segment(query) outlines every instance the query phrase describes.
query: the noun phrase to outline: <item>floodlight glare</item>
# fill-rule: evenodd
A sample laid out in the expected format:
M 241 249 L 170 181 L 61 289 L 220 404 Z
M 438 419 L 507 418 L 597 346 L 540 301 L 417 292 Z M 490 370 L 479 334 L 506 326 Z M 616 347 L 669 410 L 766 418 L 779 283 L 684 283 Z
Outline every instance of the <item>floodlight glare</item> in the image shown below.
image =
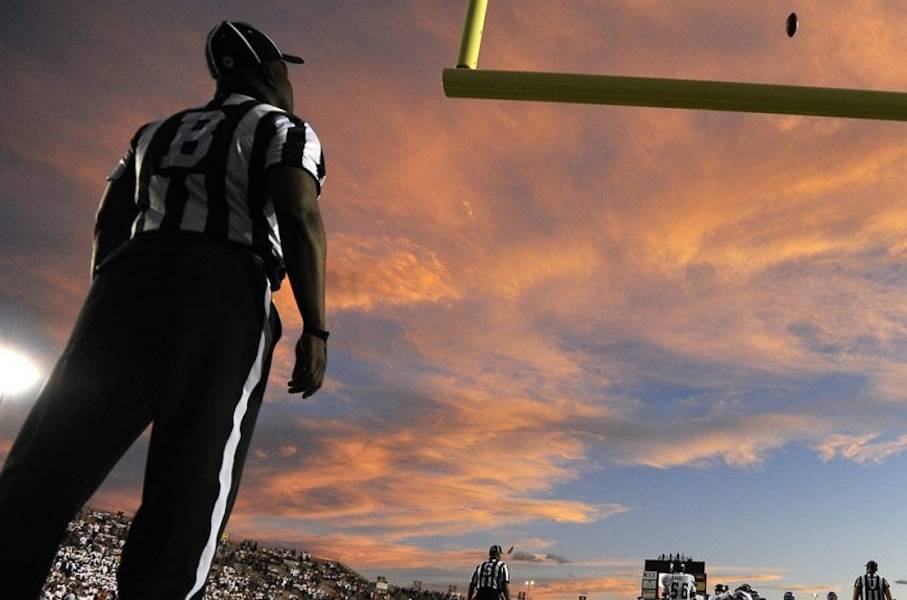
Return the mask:
M 39 376 L 39 370 L 30 360 L 21 354 L 8 348 L 0 347 L 0 394 L 14 394 L 26 390 L 36 382 Z

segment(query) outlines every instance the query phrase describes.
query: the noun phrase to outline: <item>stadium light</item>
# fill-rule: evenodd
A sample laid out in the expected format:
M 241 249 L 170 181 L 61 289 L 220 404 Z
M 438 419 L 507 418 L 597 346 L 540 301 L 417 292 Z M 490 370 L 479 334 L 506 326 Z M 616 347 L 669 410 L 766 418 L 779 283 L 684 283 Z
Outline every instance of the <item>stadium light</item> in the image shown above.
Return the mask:
M 898 92 L 733 82 L 560 73 L 489 70 L 476 69 L 488 0 L 469 0 L 456 69 L 443 69 L 442 82 L 446 97 L 578 103 L 728 111 L 907 121 L 907 93 Z
M 5 347 L 0 347 L 0 402 L 8 394 L 15 394 L 24 391 L 33 385 L 39 377 L 40 372 L 33 362 L 20 353 Z

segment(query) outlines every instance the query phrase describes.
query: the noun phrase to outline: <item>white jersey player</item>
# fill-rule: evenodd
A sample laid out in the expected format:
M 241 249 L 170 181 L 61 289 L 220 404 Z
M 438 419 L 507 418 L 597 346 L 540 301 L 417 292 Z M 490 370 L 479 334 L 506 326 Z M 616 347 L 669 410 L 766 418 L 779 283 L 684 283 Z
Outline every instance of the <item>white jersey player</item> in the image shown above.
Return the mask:
M 728 589 L 728 586 L 719 586 L 722 588 L 720 592 L 718 586 L 716 586 L 715 595 L 711 596 L 710 600 L 754 600 L 750 586 L 745 584 L 732 591 Z
M 696 586 L 694 576 L 686 573 L 668 573 L 661 576 L 662 597 L 666 600 L 696 600 Z
M 736 588 L 732 595 L 735 600 L 753 600 L 752 589 L 749 584 L 742 584 Z
M 727 600 L 730 595 L 729 588 L 727 585 L 722 584 L 718 584 L 715 586 L 715 590 L 714 594 L 709 597 L 709 600 Z

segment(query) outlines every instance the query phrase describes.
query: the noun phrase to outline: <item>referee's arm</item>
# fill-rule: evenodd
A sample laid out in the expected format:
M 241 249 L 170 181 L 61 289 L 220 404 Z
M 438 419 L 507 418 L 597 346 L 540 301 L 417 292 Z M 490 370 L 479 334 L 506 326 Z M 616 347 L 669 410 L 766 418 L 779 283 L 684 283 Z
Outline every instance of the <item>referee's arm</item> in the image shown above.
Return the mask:
M 277 218 L 285 264 L 298 309 L 306 328 L 326 329 L 325 310 L 325 283 L 326 237 L 318 203 L 318 190 L 314 177 L 306 171 L 297 167 L 277 166 L 267 170 L 267 183 Z M 326 342 L 318 337 L 304 333 L 296 345 L 296 363 L 288 387 L 290 393 L 302 393 L 305 399 L 321 388 L 326 364 Z
M 131 232 L 131 226 L 138 213 L 138 209 L 134 201 L 135 193 L 135 177 L 133 165 L 128 165 L 120 176 L 109 180 L 98 209 L 94 231 L 94 238 L 91 265 L 91 276 L 93 280 L 97 268 L 114 250 L 129 239 Z
M 470 580 L 467 597 L 467 600 L 472 600 L 475 594 L 478 575 L 479 570 L 480 566 L 476 567 Z
M 510 578 L 508 565 L 504 564 L 502 567 L 501 578 L 499 585 L 504 598 L 504 600 L 510 600 L 509 587 Z

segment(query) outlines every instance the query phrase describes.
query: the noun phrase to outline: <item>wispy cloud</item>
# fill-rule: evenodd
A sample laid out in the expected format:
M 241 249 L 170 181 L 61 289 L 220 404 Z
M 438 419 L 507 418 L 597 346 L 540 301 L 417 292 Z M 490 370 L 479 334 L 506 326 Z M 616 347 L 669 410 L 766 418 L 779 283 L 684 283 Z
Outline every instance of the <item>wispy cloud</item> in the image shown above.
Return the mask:
M 879 434 L 873 433 L 863 435 L 834 434 L 828 437 L 818 444 L 816 448 L 823 461 L 827 462 L 839 457 L 859 464 L 873 463 L 880 464 L 886 460 L 907 450 L 907 435 L 903 435 L 894 439 L 884 440 L 879 440 Z
M 389 308 L 396 305 L 459 299 L 459 294 L 452 286 L 452 282 L 446 268 L 435 253 L 410 240 L 385 238 L 360 238 L 347 234 L 340 234 L 331 238 L 331 250 L 329 268 L 331 283 L 328 301 L 335 310 L 353 309 L 372 310 L 377 303 Z
M 592 522 L 627 509 L 618 503 L 600 504 L 538 497 L 541 492 L 549 492 L 557 483 L 575 479 L 579 473 L 569 464 L 582 457 L 582 445 L 567 434 L 517 421 L 503 422 L 501 431 L 484 433 L 475 426 L 481 415 L 454 405 L 436 406 L 422 418 L 408 419 L 386 429 L 369 431 L 344 422 L 299 421 L 299 436 L 308 440 L 306 455 L 264 450 L 265 461 L 251 463 L 246 478 L 254 492 L 244 496 L 238 506 L 243 512 L 295 518 L 305 522 L 328 522 L 336 527 L 383 528 L 385 539 L 402 539 L 419 535 L 457 534 L 488 527 L 498 527 L 540 519 L 579 523 Z
M 542 563 L 549 562 L 560 565 L 567 564 L 571 562 L 570 560 L 563 556 L 555 554 L 539 554 L 521 551 L 516 551 L 508 558 L 515 562 L 524 562 L 541 564 Z
M 544 581 L 537 581 L 531 591 L 532 596 L 538 598 L 575 598 L 579 595 L 617 597 L 624 598 L 638 596 L 640 583 L 638 578 L 622 577 L 598 577 L 594 578 L 555 579 Z
M 821 427 L 821 420 L 812 416 L 780 415 L 760 415 L 743 417 L 731 422 L 716 421 L 712 424 L 690 423 L 685 426 L 673 424 L 669 427 L 658 427 L 648 435 L 637 440 L 626 440 L 621 445 L 627 452 L 627 460 L 633 463 L 659 468 L 669 468 L 683 465 L 706 466 L 717 461 L 736 466 L 754 466 L 764 461 L 769 452 L 795 440 L 810 437 L 817 426 Z M 664 429 L 663 436 L 656 433 L 660 429 Z M 676 436 L 680 443 L 673 441 L 671 436 Z

